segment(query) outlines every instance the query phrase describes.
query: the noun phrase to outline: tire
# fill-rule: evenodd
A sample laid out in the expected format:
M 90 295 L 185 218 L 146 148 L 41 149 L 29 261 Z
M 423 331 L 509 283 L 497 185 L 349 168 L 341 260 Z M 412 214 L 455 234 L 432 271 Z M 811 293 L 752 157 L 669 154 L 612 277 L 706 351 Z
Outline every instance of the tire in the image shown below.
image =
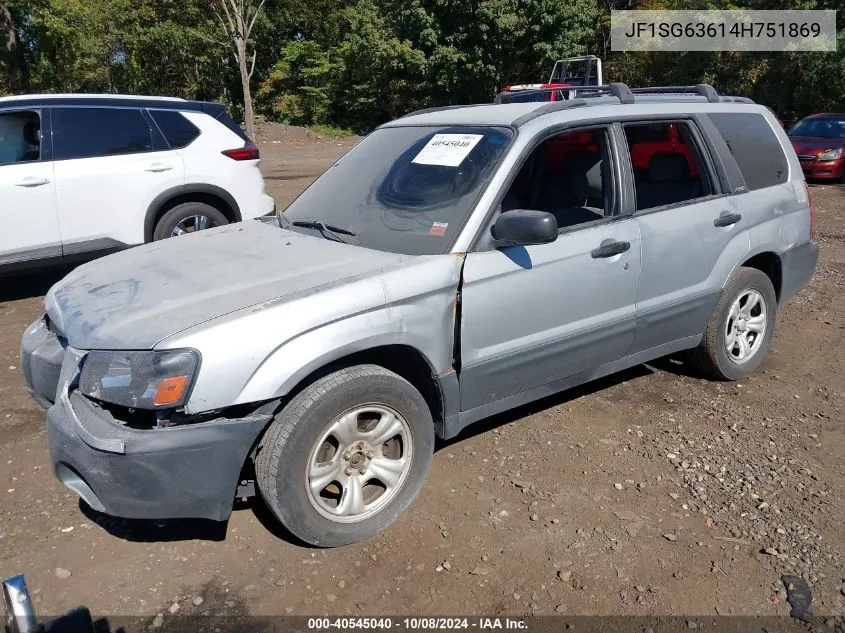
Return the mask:
M 704 372 L 719 380 L 734 381 L 745 378 L 757 370 L 765 358 L 775 327 L 777 304 L 775 290 L 769 277 L 760 270 L 744 267 L 737 270 L 730 279 L 708 323 L 702 342 L 690 355 L 691 362 Z M 755 320 L 748 319 L 749 326 L 745 327 L 745 320 L 733 318 L 738 306 L 738 316 L 748 315 Z M 728 352 L 729 331 L 737 336 Z M 743 356 L 744 350 L 741 338 L 746 341 L 748 354 Z M 761 333 L 755 329 L 760 327 L 764 328 Z M 756 328 L 750 327 L 753 322 Z
M 229 221 L 224 214 L 212 206 L 198 202 L 186 202 L 178 205 L 167 211 L 159 220 L 154 229 L 153 240 L 156 241 L 173 236 L 176 227 L 183 223 L 186 233 L 213 227 L 227 225 Z M 207 226 L 191 229 L 191 218 L 205 218 Z
M 434 450 L 434 424 L 428 405 L 418 390 L 396 374 L 376 365 L 361 365 L 337 371 L 318 380 L 298 394 L 277 414 L 260 443 L 255 462 L 256 480 L 261 494 L 273 514 L 292 535 L 313 546 L 334 547 L 350 544 L 371 537 L 393 523 L 408 507 L 423 487 Z M 394 413 L 395 425 L 388 424 Z

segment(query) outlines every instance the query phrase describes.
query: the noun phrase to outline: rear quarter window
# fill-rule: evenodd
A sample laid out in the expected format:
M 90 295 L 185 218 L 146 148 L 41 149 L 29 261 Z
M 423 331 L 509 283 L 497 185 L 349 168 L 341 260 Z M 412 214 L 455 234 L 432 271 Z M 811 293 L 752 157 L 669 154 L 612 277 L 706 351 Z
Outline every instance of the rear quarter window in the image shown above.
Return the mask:
M 171 149 L 178 149 L 186 147 L 196 139 L 200 133 L 199 129 L 179 112 L 172 110 L 149 110 L 150 114 L 159 128 Z
M 736 162 L 750 191 L 769 187 L 785 183 L 788 178 L 789 169 L 786 155 L 773 129 L 762 115 L 753 113 L 716 113 L 708 115 L 711 120 L 724 139 Z

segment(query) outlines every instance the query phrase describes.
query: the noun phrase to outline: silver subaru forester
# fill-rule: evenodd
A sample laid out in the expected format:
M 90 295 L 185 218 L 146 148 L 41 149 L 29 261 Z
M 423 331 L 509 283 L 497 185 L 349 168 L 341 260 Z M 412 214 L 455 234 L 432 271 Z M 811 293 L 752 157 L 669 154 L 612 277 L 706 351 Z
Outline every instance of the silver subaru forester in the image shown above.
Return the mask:
M 54 474 L 95 510 L 122 517 L 228 519 L 235 498 L 259 494 L 290 533 L 311 545 L 338 546 L 367 538 L 396 521 L 422 488 L 436 442 L 487 416 L 652 359 L 684 351 L 703 372 L 723 381 L 744 378 L 761 366 L 773 334 L 778 310 L 810 280 L 817 262 L 811 197 L 792 146 L 770 110 L 740 97 L 721 97 L 709 86 L 635 90 L 613 84 L 584 89 L 568 101 L 450 107 L 414 113 L 379 127 L 341 158 L 277 218 L 221 227 L 124 251 L 79 267 L 49 290 L 45 315 L 27 328 L 22 341 L 22 368 L 32 395 L 47 408 L 49 446 Z

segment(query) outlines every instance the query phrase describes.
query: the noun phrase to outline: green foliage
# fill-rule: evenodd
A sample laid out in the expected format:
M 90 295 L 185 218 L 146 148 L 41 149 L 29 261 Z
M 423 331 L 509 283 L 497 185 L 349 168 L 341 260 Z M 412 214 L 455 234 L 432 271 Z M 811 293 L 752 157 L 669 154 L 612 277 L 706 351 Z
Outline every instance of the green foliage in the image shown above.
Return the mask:
M 503 84 L 545 81 L 556 58 L 588 53 L 599 54 L 605 61 L 605 78 L 637 85 L 713 83 L 719 91 L 748 96 L 772 107 L 786 121 L 817 111 L 845 109 L 845 13 L 840 0 L 599 0 L 268 0 L 250 38 L 257 53 L 255 106 L 266 118 L 328 130 L 334 125 L 364 133 L 384 121 L 427 106 L 490 101 Z M 207 0 L 0 0 L 0 94 L 41 91 L 79 91 L 163 94 L 220 101 L 231 105 L 241 102 L 241 85 L 230 42 L 226 41 Z M 611 53 L 609 30 L 610 10 L 637 8 L 728 8 L 839 8 L 839 48 L 835 53 Z
M 352 136 L 356 133 L 350 129 L 327 125 L 314 125 L 309 128 L 320 136 L 335 139 L 343 138 Z
M 10 89 L 18 91 L 41 90 L 56 92 L 129 92 L 213 99 L 226 96 L 226 76 L 228 48 L 221 42 L 212 16 L 201 2 L 183 2 L 175 0 L 16 0 L 11 6 L 19 41 L 8 56 L 17 75 Z
M 426 56 L 409 40 L 401 38 L 397 33 L 395 16 L 380 10 L 375 0 L 360 0 L 355 4 L 341 9 L 332 16 L 332 26 L 340 41 L 329 49 L 332 62 L 333 96 L 332 119 L 338 124 L 362 131 L 376 124 L 396 117 L 423 101 L 427 66 Z
M 281 52 L 281 59 L 273 65 L 256 95 L 259 102 L 265 104 L 262 109 L 273 118 L 288 123 L 299 125 L 321 124 L 326 122 L 330 103 L 330 95 L 328 94 L 330 65 L 328 55 L 316 42 L 304 40 L 294 40 L 286 45 Z

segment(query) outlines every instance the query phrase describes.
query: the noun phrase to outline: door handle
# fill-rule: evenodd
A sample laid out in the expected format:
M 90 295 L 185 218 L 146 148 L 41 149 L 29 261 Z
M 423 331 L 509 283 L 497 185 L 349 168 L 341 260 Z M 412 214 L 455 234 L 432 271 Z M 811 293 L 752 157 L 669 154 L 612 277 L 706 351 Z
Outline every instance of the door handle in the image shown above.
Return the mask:
M 725 227 L 733 225 L 740 221 L 742 217 L 739 213 L 724 212 L 714 220 L 714 227 Z
M 46 178 L 39 178 L 30 176 L 23 179 L 15 183 L 16 186 L 25 187 L 36 187 L 48 184 L 50 180 Z
M 604 243 L 591 251 L 591 256 L 594 258 L 608 258 L 625 252 L 630 249 L 630 243 L 621 241 L 611 241 L 613 242 Z
M 167 171 L 173 169 L 172 165 L 161 163 L 154 163 L 145 169 L 145 171 L 156 173 Z

